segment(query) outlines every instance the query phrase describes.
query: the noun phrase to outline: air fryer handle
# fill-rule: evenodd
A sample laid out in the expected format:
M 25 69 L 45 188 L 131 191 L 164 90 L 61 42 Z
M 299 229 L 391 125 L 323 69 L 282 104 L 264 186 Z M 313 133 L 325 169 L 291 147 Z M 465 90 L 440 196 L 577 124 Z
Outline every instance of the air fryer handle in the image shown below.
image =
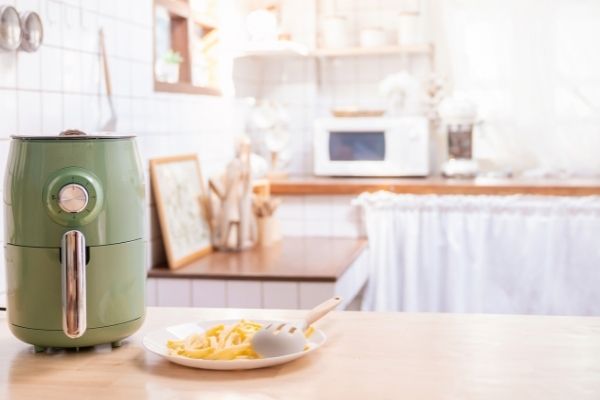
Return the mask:
M 77 338 L 82 336 L 87 329 L 86 302 L 86 244 L 84 235 L 75 229 L 64 233 L 62 240 L 62 295 L 63 329 L 64 333 L 70 338 Z

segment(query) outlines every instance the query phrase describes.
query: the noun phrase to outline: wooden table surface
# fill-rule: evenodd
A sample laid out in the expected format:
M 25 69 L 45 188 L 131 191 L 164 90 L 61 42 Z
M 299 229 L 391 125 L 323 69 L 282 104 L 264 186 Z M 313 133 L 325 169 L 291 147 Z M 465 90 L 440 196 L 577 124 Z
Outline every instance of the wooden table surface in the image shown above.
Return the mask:
M 34 354 L 31 347 L 12 337 L 0 315 L 0 399 L 211 399 L 450 399 L 545 399 L 600 399 L 600 318 L 584 317 L 563 317 L 337 312 L 318 324 L 328 336 L 328 342 L 315 353 L 286 365 L 251 371 L 202 371 L 172 364 L 146 351 L 141 344 L 144 333 L 161 327 L 192 321 L 226 318 L 298 318 L 300 311 L 217 309 L 149 308 L 145 326 L 119 349 L 112 350 L 106 345 L 89 350 Z
M 149 271 L 148 276 L 154 278 L 191 278 L 214 279 L 232 279 L 241 280 L 245 279 L 335 282 L 352 264 L 365 249 L 367 245 L 366 239 L 349 238 L 302 237 L 284 237 L 280 242 L 268 247 L 262 247 L 258 246 L 242 252 L 214 252 L 184 267 L 172 271 L 165 266 L 155 267 Z
M 515 194 L 575 196 L 600 195 L 600 180 L 596 179 L 525 179 L 521 178 L 499 179 L 480 178 L 476 179 L 447 179 L 439 177 L 415 178 L 337 178 L 306 176 L 296 176 L 288 179 L 271 181 L 271 193 L 277 195 L 357 195 L 364 192 L 372 192 L 382 190 L 405 194 L 474 195 L 511 195 Z

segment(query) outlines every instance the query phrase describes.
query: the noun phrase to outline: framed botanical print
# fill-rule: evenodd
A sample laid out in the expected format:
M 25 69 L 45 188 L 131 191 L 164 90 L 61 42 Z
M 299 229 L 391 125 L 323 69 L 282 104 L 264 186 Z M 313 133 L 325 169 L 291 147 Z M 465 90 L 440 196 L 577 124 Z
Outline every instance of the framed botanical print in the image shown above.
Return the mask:
M 196 155 L 182 155 L 150 160 L 151 180 L 154 195 L 169 268 L 174 269 L 181 267 L 196 259 L 212 251 L 211 234 L 208 212 L 202 199 L 206 198 L 206 191 L 201 172 L 199 161 Z

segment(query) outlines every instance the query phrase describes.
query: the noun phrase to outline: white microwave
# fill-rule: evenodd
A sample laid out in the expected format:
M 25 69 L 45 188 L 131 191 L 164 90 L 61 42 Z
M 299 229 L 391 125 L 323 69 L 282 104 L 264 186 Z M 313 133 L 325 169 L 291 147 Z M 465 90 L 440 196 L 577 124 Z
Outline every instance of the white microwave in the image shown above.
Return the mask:
M 429 143 L 428 120 L 423 117 L 372 117 L 367 118 L 332 118 L 318 119 L 315 124 L 314 141 L 314 174 L 321 176 L 365 176 L 380 177 L 427 176 L 429 172 Z

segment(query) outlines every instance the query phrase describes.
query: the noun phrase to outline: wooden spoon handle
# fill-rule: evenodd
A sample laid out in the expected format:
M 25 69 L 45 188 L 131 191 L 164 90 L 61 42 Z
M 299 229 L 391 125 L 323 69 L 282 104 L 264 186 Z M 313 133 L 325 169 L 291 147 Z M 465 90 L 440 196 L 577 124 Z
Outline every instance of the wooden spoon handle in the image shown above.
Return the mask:
M 330 299 L 318 305 L 308 312 L 307 316 L 305 318 L 305 327 L 308 328 L 312 324 L 327 314 L 334 309 L 339 305 L 341 301 L 341 297 L 337 296 Z
M 105 38 L 104 33 L 102 29 L 100 29 L 99 34 L 99 44 L 103 67 L 104 76 L 106 89 L 106 93 L 109 98 L 112 97 L 112 88 L 107 56 L 105 44 Z

